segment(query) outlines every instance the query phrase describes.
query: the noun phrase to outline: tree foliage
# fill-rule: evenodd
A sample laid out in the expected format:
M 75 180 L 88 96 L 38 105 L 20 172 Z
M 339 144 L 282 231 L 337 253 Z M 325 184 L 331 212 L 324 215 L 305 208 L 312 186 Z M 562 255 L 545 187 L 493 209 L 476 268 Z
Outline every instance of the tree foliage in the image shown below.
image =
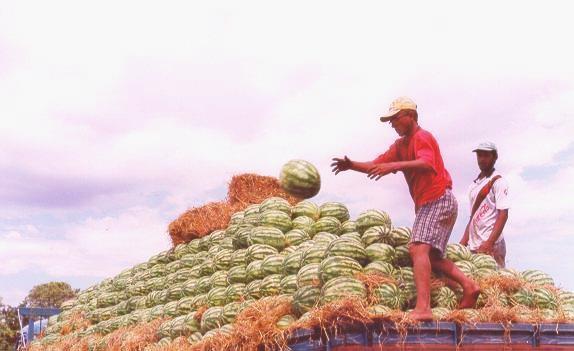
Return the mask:
M 62 282 L 51 282 L 35 286 L 34 286 L 25 299 L 23 304 L 27 307 L 50 307 L 59 308 L 62 303 L 63 302 L 76 296 L 76 291 L 74 291 L 68 283 Z
M 3 304 L 0 296 L 0 351 L 9 350 L 13 350 L 16 341 L 17 333 L 19 329 L 19 325 L 18 321 L 16 308 L 9 306 Z

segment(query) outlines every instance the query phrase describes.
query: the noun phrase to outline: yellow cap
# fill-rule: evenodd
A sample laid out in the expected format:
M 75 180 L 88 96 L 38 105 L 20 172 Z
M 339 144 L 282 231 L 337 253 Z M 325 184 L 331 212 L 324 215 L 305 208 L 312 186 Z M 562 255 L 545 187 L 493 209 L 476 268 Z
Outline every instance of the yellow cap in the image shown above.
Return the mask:
M 388 112 L 379 119 L 383 122 L 387 122 L 388 121 L 399 112 L 404 109 L 408 109 L 415 110 L 417 109 L 417 105 L 413 100 L 408 97 L 403 96 L 396 99 L 390 104 Z

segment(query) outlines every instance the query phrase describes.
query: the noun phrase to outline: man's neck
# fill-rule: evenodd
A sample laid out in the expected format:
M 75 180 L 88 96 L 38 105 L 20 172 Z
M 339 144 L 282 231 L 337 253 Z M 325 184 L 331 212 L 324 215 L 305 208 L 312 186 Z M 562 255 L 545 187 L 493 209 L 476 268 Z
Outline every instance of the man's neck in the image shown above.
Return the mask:
M 412 127 L 410 129 L 405 136 L 406 139 L 410 139 L 419 129 L 421 129 L 419 125 L 417 123 L 413 123 Z
M 481 171 L 477 179 L 481 179 L 490 177 L 493 174 L 495 170 L 495 168 L 492 168 L 486 171 Z

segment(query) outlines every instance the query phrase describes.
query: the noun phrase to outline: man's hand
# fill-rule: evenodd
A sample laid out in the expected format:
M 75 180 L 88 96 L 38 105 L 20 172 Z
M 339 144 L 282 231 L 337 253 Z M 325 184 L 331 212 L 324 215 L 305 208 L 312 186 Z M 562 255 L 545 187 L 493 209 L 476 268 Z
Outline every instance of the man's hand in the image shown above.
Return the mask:
M 336 161 L 331 164 L 332 170 L 335 174 L 336 175 L 340 172 L 345 171 L 350 169 L 352 165 L 352 161 L 346 156 L 345 155 L 343 159 L 338 158 L 334 158 L 331 160 Z
M 487 254 L 492 256 L 493 254 L 493 243 L 489 242 L 490 241 L 486 241 L 482 243 L 477 250 L 478 253 L 482 253 Z
M 368 173 L 368 177 L 371 179 L 378 180 L 382 177 L 390 173 L 394 173 L 397 171 L 392 163 L 382 163 L 376 165 L 369 169 Z
M 464 246 L 468 246 L 468 240 L 464 240 L 464 238 L 460 240 L 459 244 L 460 244 Z

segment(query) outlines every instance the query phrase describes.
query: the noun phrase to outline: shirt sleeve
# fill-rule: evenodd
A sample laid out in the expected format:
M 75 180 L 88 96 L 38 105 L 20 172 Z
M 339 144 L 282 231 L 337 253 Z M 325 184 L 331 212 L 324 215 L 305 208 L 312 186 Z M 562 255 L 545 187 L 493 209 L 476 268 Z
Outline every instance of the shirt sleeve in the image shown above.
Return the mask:
M 504 178 L 500 178 L 494 183 L 493 188 L 495 199 L 495 205 L 497 210 L 502 210 L 510 208 L 509 188 L 508 184 Z
M 386 152 L 380 155 L 372 161 L 372 162 L 376 164 L 399 161 L 398 160 L 398 155 L 396 143 L 393 143 Z
M 435 150 L 431 139 L 427 137 L 418 137 L 415 141 L 415 158 L 420 159 L 424 161 L 431 166 L 436 175 L 435 158 Z

